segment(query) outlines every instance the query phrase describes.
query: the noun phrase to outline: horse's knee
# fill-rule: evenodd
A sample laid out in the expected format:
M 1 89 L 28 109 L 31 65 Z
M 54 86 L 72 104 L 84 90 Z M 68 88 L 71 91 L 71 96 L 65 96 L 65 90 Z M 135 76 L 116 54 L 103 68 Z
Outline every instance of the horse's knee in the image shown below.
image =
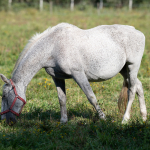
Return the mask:
M 60 106 L 65 106 L 66 105 L 66 101 L 61 99 L 59 99 Z
M 135 97 L 136 91 L 136 86 L 132 86 L 134 87 L 130 87 L 128 90 L 129 97 L 129 101 L 133 101 Z
M 59 95 L 61 94 L 58 94 L 59 102 L 61 106 L 67 105 L 66 104 L 66 96 L 63 94 Z

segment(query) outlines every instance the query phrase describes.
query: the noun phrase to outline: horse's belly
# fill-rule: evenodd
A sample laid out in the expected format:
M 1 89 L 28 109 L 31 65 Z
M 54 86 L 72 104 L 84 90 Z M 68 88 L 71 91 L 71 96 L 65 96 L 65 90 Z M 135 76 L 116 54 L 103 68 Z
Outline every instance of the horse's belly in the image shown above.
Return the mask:
M 88 71 L 87 70 L 86 75 L 89 81 L 104 81 L 109 79 L 113 77 L 119 73 L 123 67 L 122 65 L 122 68 L 118 69 L 118 68 L 111 70 L 113 69 L 107 69 L 104 71 L 98 70 L 100 71 Z
M 119 58 L 100 61 L 99 59 L 99 61 L 95 61 L 93 60 L 91 64 L 91 65 L 86 66 L 85 72 L 87 77 L 89 81 L 102 81 L 107 80 L 113 77 L 119 73 L 125 64 L 126 60 L 125 62 L 125 58 L 126 57 L 122 58 L 122 60 Z
M 96 82 L 103 81 L 107 80 L 113 77 L 119 73 L 121 71 L 118 69 L 115 70 L 111 70 L 103 71 L 96 71 L 98 72 L 94 71 L 90 71 L 86 72 L 86 77 L 87 75 L 88 80 L 92 82 L 93 80 L 94 82 L 98 81 Z

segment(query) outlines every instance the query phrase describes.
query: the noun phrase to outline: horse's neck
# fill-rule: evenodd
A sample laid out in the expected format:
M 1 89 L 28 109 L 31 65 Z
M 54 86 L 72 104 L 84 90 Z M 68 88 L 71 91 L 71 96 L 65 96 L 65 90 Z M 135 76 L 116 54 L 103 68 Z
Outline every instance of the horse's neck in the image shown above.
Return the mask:
M 14 82 L 14 83 L 18 84 L 22 84 L 22 82 L 24 86 L 27 86 L 34 76 L 41 68 L 38 64 L 30 67 L 29 65 L 27 68 L 23 65 L 19 66 L 16 70 L 12 77 L 12 79 Z M 27 63 L 29 63 L 28 61 Z
M 12 81 L 13 81 L 16 87 L 18 95 L 22 97 L 22 98 L 26 100 L 26 96 L 25 95 L 27 86 L 31 80 L 34 76 L 41 68 L 38 64 L 39 63 L 32 65 L 34 66 L 30 65 L 27 64 L 30 64 L 31 60 L 29 62 L 27 59 L 27 62 L 21 62 L 21 63 L 18 67 L 14 73 L 12 77 Z
M 48 51 L 46 50 L 45 50 L 43 45 L 45 44 L 41 43 L 38 43 L 29 50 L 28 51 L 24 56 L 18 65 L 12 76 L 12 80 L 17 84 L 22 84 L 26 87 L 34 76 L 40 69 L 44 67 L 44 64 L 46 60 L 46 56 L 49 54 L 44 54 Z

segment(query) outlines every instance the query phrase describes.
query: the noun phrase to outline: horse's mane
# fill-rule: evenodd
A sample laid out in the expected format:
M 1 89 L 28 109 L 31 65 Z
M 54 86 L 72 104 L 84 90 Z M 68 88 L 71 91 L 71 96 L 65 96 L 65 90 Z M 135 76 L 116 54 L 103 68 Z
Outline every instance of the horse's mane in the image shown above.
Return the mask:
M 13 75 L 19 64 L 22 59 L 28 51 L 29 50 L 31 46 L 34 46 L 32 45 L 36 43 L 34 42 L 36 42 L 42 37 L 45 35 L 47 35 L 50 31 L 51 27 L 48 28 L 48 29 L 41 33 L 37 33 L 29 40 L 27 44 L 23 50 L 20 54 L 18 59 L 13 70 L 12 75 Z

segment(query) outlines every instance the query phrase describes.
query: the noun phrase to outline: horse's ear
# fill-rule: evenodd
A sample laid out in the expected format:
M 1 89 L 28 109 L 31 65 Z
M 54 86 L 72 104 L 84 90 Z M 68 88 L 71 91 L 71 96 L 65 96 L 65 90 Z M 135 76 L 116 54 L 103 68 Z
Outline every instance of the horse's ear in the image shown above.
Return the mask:
M 5 82 L 5 83 L 10 84 L 10 81 L 2 74 L 0 74 L 1 79 Z

